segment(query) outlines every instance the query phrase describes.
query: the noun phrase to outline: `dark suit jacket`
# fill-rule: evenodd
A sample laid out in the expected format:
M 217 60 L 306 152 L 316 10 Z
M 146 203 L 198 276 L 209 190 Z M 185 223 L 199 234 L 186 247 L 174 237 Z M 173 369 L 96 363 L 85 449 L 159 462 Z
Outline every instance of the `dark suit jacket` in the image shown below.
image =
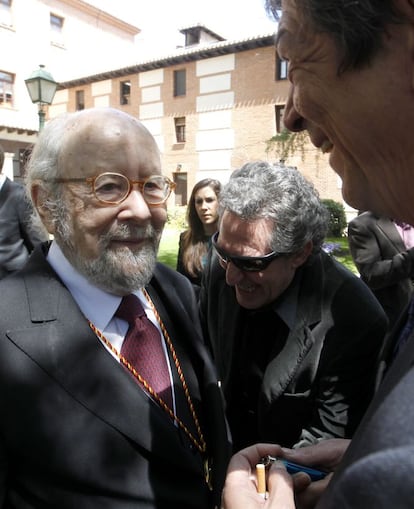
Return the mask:
M 37 243 L 46 240 L 46 234 L 41 234 L 35 231 L 30 224 L 30 218 L 32 210 L 30 204 L 26 198 L 23 186 L 6 178 L 5 182 L 0 190 L 0 279 L 10 273 L 19 269 L 23 266 L 34 247 Z
M 413 399 L 414 377 L 414 333 L 397 356 L 381 385 L 355 435 L 342 462 L 339 470 L 335 473 L 327 491 L 317 505 L 317 509 L 403 509 L 413 508 L 414 492 L 413 474 L 414 470 L 414 410 Z M 390 343 L 394 344 L 396 339 L 390 338 Z M 404 315 L 401 325 L 406 320 Z M 399 329 L 394 333 L 399 335 Z
M 39 248 L 33 254 L 25 268 L 0 282 L 0 294 L 8 297 L 0 299 L 0 407 L 2 411 L 0 422 L 0 506 L 18 508 L 80 508 L 100 507 L 113 508 L 209 508 L 213 503 L 204 479 L 204 467 L 200 453 L 191 446 L 187 436 L 175 426 L 162 409 L 149 399 L 130 374 L 106 350 L 92 331 L 67 289 L 56 276 Z M 224 477 L 229 451 L 221 394 L 218 388 L 214 367 L 200 337 L 195 299 L 188 280 L 165 267 L 158 265 L 148 290 L 174 343 L 214 465 L 214 497 L 217 504 Z M 184 398 L 178 395 L 178 413 L 195 435 L 192 423 L 187 419 Z
M 269 441 L 291 446 L 301 441 L 301 445 L 311 443 L 321 438 L 351 437 L 364 413 L 373 395 L 376 363 L 386 329 L 387 322 L 384 312 L 368 288 L 359 279 L 328 255 L 322 252 L 303 266 L 299 288 L 293 282 L 280 299 L 289 300 L 289 307 L 294 313 L 293 324 L 282 351 L 275 358 L 269 358 L 260 391 L 257 412 L 258 417 L 256 441 Z M 236 387 L 232 390 L 233 364 L 234 354 L 240 346 L 242 309 L 236 301 L 234 289 L 226 284 L 224 272 L 214 255 L 207 267 L 200 295 L 202 321 L 207 333 L 222 383 L 226 401 L 230 404 Z M 261 337 L 252 337 L 252 341 L 260 342 Z
M 389 319 L 390 326 L 394 325 L 399 316 L 410 300 L 412 293 L 412 277 L 414 277 L 414 249 L 407 250 L 399 233 L 393 222 L 389 218 L 379 217 L 370 212 L 364 212 L 350 222 L 348 228 L 348 237 L 351 254 L 364 282 L 369 286 L 383 307 Z

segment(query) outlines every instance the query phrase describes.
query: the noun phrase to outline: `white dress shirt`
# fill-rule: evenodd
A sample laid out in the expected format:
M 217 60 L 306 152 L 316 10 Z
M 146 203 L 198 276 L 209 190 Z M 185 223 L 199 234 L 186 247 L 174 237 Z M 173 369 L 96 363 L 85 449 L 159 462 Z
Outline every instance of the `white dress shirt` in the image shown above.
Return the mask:
M 53 240 L 48 253 L 47 260 L 66 286 L 82 312 L 87 319 L 99 330 L 118 352 L 120 352 L 124 338 L 128 329 L 128 323 L 114 315 L 120 304 L 122 297 L 107 292 L 93 285 L 69 263 L 57 243 Z M 158 329 L 163 339 L 163 346 L 170 372 L 171 381 L 171 371 L 164 337 L 159 324 L 149 303 L 140 289 L 134 293 L 139 299 L 149 319 Z M 103 342 L 101 341 L 107 350 L 119 361 L 119 357 Z

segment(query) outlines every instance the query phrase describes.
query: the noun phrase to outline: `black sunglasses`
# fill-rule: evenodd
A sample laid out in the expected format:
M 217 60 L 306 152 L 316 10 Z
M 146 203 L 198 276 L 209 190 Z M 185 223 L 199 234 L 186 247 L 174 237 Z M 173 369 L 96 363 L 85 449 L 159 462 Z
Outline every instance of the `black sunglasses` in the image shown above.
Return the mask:
M 228 263 L 232 263 L 240 270 L 248 272 L 257 272 L 265 270 L 270 264 L 274 260 L 279 257 L 286 255 L 287 253 L 272 252 L 266 255 L 258 257 L 240 256 L 232 256 L 228 254 L 217 245 L 217 240 L 220 232 L 216 232 L 212 237 L 212 244 L 219 258 L 220 265 L 224 268 L 227 268 Z

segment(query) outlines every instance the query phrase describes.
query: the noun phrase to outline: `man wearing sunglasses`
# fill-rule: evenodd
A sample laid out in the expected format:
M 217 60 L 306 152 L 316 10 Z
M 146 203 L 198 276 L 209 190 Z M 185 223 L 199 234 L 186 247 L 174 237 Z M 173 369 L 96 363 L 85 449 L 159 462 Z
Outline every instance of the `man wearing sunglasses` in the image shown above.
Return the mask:
M 200 297 L 200 307 L 203 324 L 218 368 L 227 404 L 227 413 L 233 438 L 235 451 L 256 442 L 274 442 L 288 447 L 307 445 L 329 437 L 351 437 L 373 395 L 376 361 L 386 329 L 386 316 L 368 288 L 355 276 L 321 249 L 327 229 L 327 212 L 313 187 L 296 169 L 259 162 L 247 164 L 234 173 L 220 195 L 220 211 L 219 230 L 213 237 L 213 251 L 205 272 Z
M 38 248 L 21 271 L 1 282 L 0 330 L 0 506 L 20 508 L 81 508 L 100 507 L 123 509 L 135 507 L 209 509 L 218 505 L 228 459 L 229 446 L 221 394 L 210 356 L 202 341 L 196 300 L 188 279 L 156 262 L 159 240 L 167 217 L 166 202 L 174 186 L 162 173 L 159 152 L 154 138 L 138 120 L 118 110 L 105 108 L 85 110 L 52 119 L 40 135 L 27 169 L 27 185 L 37 213 L 54 240 Z

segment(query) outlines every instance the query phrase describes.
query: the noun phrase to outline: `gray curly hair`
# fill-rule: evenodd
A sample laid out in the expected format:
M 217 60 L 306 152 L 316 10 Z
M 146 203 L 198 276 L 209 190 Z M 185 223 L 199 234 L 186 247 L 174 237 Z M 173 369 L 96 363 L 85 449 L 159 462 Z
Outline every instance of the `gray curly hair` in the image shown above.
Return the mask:
M 247 221 L 265 218 L 273 220 L 274 226 L 271 242 L 271 247 L 274 251 L 293 254 L 299 252 L 311 240 L 313 244 L 313 254 L 320 250 L 328 229 L 328 211 L 320 200 L 317 192 L 314 187 L 297 169 L 277 164 L 272 164 L 262 161 L 246 163 L 242 168 L 233 172 L 229 181 L 224 187 L 219 198 L 220 219 L 225 211 L 232 213 Z

